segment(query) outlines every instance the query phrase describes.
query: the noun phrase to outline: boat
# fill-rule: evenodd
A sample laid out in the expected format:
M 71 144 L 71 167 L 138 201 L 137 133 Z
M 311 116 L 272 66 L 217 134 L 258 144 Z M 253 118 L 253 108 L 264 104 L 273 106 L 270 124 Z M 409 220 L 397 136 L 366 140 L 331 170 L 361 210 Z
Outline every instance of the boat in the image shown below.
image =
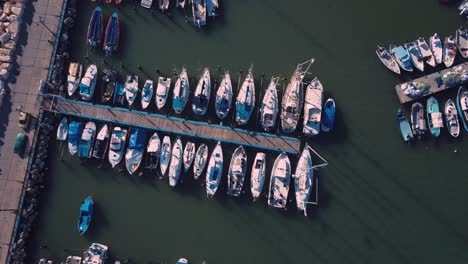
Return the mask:
M 155 132 L 151 137 L 148 143 L 147 148 L 146 159 L 146 163 L 145 168 L 150 169 L 156 169 L 160 159 L 161 143 L 160 139 L 157 133 Z
M 217 0 L 206 0 L 206 11 L 208 16 L 210 16 L 215 17 L 219 15 L 219 1 Z
M 57 140 L 61 141 L 65 141 L 67 138 L 69 128 L 68 125 L 68 121 L 66 117 L 63 117 L 60 122 L 57 130 Z
M 141 6 L 145 8 L 150 9 L 152 5 L 153 1 L 154 0 L 141 0 Z
M 266 157 L 265 153 L 259 152 L 255 155 L 255 159 L 252 166 L 250 184 L 251 182 L 251 191 L 253 199 L 253 201 L 256 201 L 259 197 L 262 191 L 264 185 L 266 172 Z
M 103 16 L 101 7 L 97 6 L 94 10 L 92 15 L 88 26 L 87 39 L 87 43 L 91 48 L 95 48 L 99 46 L 101 44 L 104 28 L 103 30 L 104 25 Z
M 109 145 L 110 134 L 110 130 L 108 124 L 104 124 L 99 131 L 96 137 L 96 139 L 92 153 L 92 157 L 99 159 L 103 159 L 106 153 L 108 145 Z
M 457 49 L 454 38 L 451 36 L 444 38 L 443 55 L 443 60 L 446 67 L 451 67 L 453 63 L 456 56 L 457 50 Z
M 114 127 L 111 134 L 110 144 L 109 148 L 108 159 L 112 167 L 113 168 L 120 163 L 124 154 L 125 149 L 125 145 L 128 131 L 127 130 L 120 127 Z
M 129 143 L 126 151 L 125 160 L 127 170 L 131 176 L 137 171 L 141 163 L 145 144 L 147 136 L 146 137 L 147 132 L 145 129 L 139 128 L 132 128 L 130 134 Z
M 405 44 L 405 47 L 410 55 L 411 61 L 413 66 L 417 69 L 422 72 L 424 72 L 424 61 L 421 53 L 418 48 L 418 47 L 415 42 L 410 42 Z
M 228 115 L 231 108 L 232 102 L 233 92 L 231 80 L 229 72 L 226 71 L 218 89 L 216 93 L 215 105 L 216 115 L 221 119 L 223 119 Z
M 171 79 L 166 77 L 159 77 L 158 79 L 158 83 L 155 97 L 156 105 L 159 110 L 163 108 L 166 104 L 169 93 L 170 86 L 171 82 Z
M 78 148 L 78 156 L 80 157 L 84 157 L 89 158 L 91 154 L 92 148 L 94 141 L 96 133 L 96 126 L 94 122 L 87 122 L 83 131 L 82 134 Z
M 205 167 L 208 160 L 208 148 L 205 144 L 201 144 L 198 149 L 196 153 L 195 158 L 193 164 L 193 168 L 194 178 L 197 179 L 200 177 L 203 172 Z
M 175 84 L 173 94 L 173 98 L 172 107 L 177 114 L 180 114 L 184 110 L 188 100 L 189 94 L 189 81 L 186 69 L 183 67 L 181 72 Z
M 168 0 L 159 0 L 159 9 L 163 12 L 169 9 L 169 7 L 170 1 Z
M 274 163 L 271 174 L 269 190 L 268 199 L 268 205 L 276 208 L 285 209 L 286 207 L 290 184 L 291 172 L 291 166 L 290 161 L 287 155 L 283 151 L 277 158 Z
M 248 73 L 239 91 L 238 95 L 236 99 L 236 122 L 240 125 L 245 125 L 249 120 L 255 106 L 255 86 L 253 74 L 252 69 L 253 71 L 253 64 L 249 69 Z
M 101 102 L 104 103 L 108 103 L 113 97 L 114 92 L 116 84 L 116 72 L 112 70 L 108 69 L 103 70 L 104 77 L 103 75 L 102 90 L 103 93 L 101 97 Z
M 463 58 L 468 58 L 468 29 L 465 27 L 460 27 L 456 32 L 456 43 L 459 51 Z
M 183 157 L 184 171 L 187 172 L 194 160 L 196 152 L 196 148 L 195 143 L 189 141 L 189 142 L 186 143 L 183 154 Z
M 211 85 L 210 74 L 208 68 L 205 68 L 196 88 L 192 102 L 192 108 L 195 114 L 200 115 L 205 115 L 207 111 L 210 98 L 211 90 Z
M 65 264 L 81 264 L 82 262 L 82 257 L 76 256 L 68 256 L 66 259 Z
M 323 95 L 323 86 L 316 76 L 309 84 L 306 89 L 304 108 L 303 133 L 307 136 L 314 136 L 319 134 L 320 132 L 321 123 Z
M 401 74 L 400 69 L 396 61 L 395 60 L 385 48 L 378 46 L 378 48 L 376 52 L 377 55 L 380 60 L 388 69 L 397 74 Z
M 436 65 L 435 59 L 433 55 L 433 54 L 424 38 L 420 37 L 416 42 L 417 45 L 424 61 L 429 65 L 433 67 L 437 66 Z
M 468 132 L 468 91 L 466 87 L 465 86 L 461 86 L 458 91 L 457 96 L 456 102 L 458 113 L 459 115 L 465 130 L 466 131 Z
M 431 133 L 434 137 L 438 137 L 440 134 L 441 127 L 443 127 L 443 123 L 442 114 L 439 110 L 438 102 L 437 101 L 434 97 L 430 97 L 427 101 L 427 111 L 426 109 L 427 115 L 427 119 L 429 128 Z
M 70 63 L 67 79 L 67 85 L 68 95 L 71 96 L 75 93 L 79 85 L 82 75 L 83 66 L 78 63 Z
M 301 114 L 303 103 L 303 79 L 308 70 L 314 61 L 314 59 L 305 62 L 297 65 L 295 70 L 288 84 L 283 96 L 282 103 L 281 120 L 282 130 L 287 133 L 292 133 L 296 128 Z
M 81 83 L 79 84 L 80 90 L 80 96 L 81 96 L 83 100 L 90 101 L 92 98 L 94 94 L 96 85 L 97 77 L 97 66 L 93 64 L 88 67 L 84 76 L 81 80 Z
M 468 0 L 463 0 L 461 4 L 460 4 L 458 8 L 460 12 L 460 15 L 464 15 L 467 16 L 468 14 Z
M 146 109 L 150 103 L 152 99 L 153 95 L 153 81 L 151 80 L 146 80 L 146 81 L 143 87 L 142 92 L 141 101 L 142 109 Z
M 451 99 L 448 99 L 445 105 L 445 111 L 446 123 L 448 130 L 451 135 L 451 136 L 455 138 L 459 136 L 460 132 L 460 124 L 458 118 L 458 116 L 455 104 Z
M 199 28 L 206 25 L 206 0 L 192 0 L 192 5 L 193 21 L 194 25 L 198 27 Z
M 127 101 L 130 107 L 133 104 L 138 94 L 138 76 L 134 75 L 128 75 L 127 78 L 127 80 L 125 84 L 125 96 Z
M 169 180 L 169 184 L 171 187 L 175 187 L 179 181 L 182 167 L 183 159 L 182 154 L 183 156 L 182 144 L 181 139 L 179 138 L 178 137 L 172 149 L 172 155 L 169 167 L 169 171 L 168 176 Z
M 78 230 L 80 235 L 83 235 L 88 229 L 90 225 L 92 219 L 93 211 L 93 206 L 94 204 L 92 196 L 88 196 L 83 202 L 80 207 L 79 217 L 78 224 Z
M 390 53 L 394 58 L 397 63 L 400 67 L 402 69 L 406 71 L 411 72 L 413 71 L 413 69 L 410 56 L 408 52 L 403 46 L 399 46 L 397 47 L 393 45 L 389 46 Z
M 278 111 L 278 102 L 277 85 L 280 77 L 272 77 L 269 85 L 267 89 L 263 98 L 262 103 L 260 107 L 260 122 L 264 130 L 268 131 L 274 127 L 276 123 Z
M 79 143 L 82 133 L 84 127 L 83 123 L 73 121 L 69 123 L 68 134 L 68 144 L 69 152 L 71 155 L 75 155 L 78 151 L 78 147 Z
M 118 14 L 115 11 L 110 18 L 107 25 L 105 33 L 104 44 L 104 50 L 106 55 L 112 55 L 113 52 L 117 51 L 119 45 L 120 33 L 120 22 Z
M 413 135 L 408 119 L 404 114 L 402 108 L 399 108 L 398 112 L 397 113 L 397 121 L 401 136 L 405 142 L 408 142 L 414 138 Z
M 176 7 L 179 7 L 183 9 L 185 8 L 186 0 L 176 0 Z
M 122 105 L 124 104 L 125 96 L 125 85 L 126 84 L 117 82 L 115 86 L 115 89 L 113 97 L 113 104 L 118 105 Z
M 184 258 L 180 258 L 177 262 L 176 264 L 188 264 L 188 260 Z
M 313 174 L 313 164 L 311 155 L 307 143 L 304 148 L 298 161 L 297 166 L 295 172 L 292 176 L 294 180 L 295 193 L 296 201 L 296 206 L 298 210 L 303 212 L 306 217 L 307 215 L 307 205 L 309 201 L 313 186 L 314 181 Z
M 331 98 L 330 98 L 326 100 L 326 101 L 323 108 L 322 115 L 321 131 L 325 132 L 329 132 L 334 129 L 335 118 L 336 108 L 335 101 Z
M 418 135 L 420 137 L 426 133 L 427 129 L 427 127 L 424 114 L 424 108 L 422 104 L 418 102 L 414 103 L 411 108 L 411 119 L 410 117 L 412 131 L 414 135 Z
M 102 244 L 96 243 L 92 243 L 90 247 L 84 252 L 84 255 L 82 264 L 103 264 L 107 261 L 107 256 L 108 246 Z
M 211 198 L 215 195 L 222 177 L 223 167 L 223 154 L 222 149 L 221 142 L 218 142 L 210 157 L 206 174 L 206 188 L 207 196 Z
M 230 164 L 228 172 L 228 187 L 227 194 L 233 196 L 237 197 L 241 194 L 244 181 L 247 167 L 247 155 L 243 146 L 237 147 L 232 155 Z
M 443 57 L 443 51 L 442 42 L 440 38 L 436 32 L 434 35 L 429 38 L 429 46 L 431 50 L 434 57 L 436 63 L 438 64 L 442 63 Z
M 161 146 L 160 165 L 161 177 L 165 175 L 166 172 L 169 165 L 169 163 L 171 159 L 171 142 L 169 137 L 167 136 L 166 135 L 163 139 L 163 142 Z

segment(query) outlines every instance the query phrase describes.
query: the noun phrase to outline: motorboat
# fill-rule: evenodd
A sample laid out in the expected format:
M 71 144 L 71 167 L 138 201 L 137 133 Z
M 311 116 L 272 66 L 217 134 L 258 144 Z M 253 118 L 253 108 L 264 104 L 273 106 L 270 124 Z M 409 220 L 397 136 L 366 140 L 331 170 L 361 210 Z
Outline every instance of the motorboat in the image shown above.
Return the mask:
M 69 128 L 68 125 L 68 121 L 66 117 L 63 117 L 60 122 L 57 131 L 57 140 L 61 141 L 65 141 L 67 138 Z
M 449 132 L 451 136 L 455 138 L 459 136 L 460 132 L 460 124 L 458 118 L 458 116 L 455 104 L 451 99 L 448 99 L 448 100 L 445 105 L 445 110 L 446 124 Z
M 218 89 L 216 94 L 215 105 L 216 115 L 221 119 L 223 119 L 228 115 L 231 108 L 233 95 L 233 90 L 230 76 L 229 72 L 226 71 Z
M 453 63 L 456 56 L 457 50 L 457 46 L 456 46 L 454 38 L 451 36 L 449 36 L 444 39 L 443 54 L 443 60 L 446 67 L 451 67 Z
M 255 159 L 252 166 L 250 184 L 251 182 L 251 190 L 253 201 L 256 201 L 259 197 L 263 189 L 264 184 L 266 175 L 266 157 L 265 153 L 261 152 L 258 152 L 255 157 Z
M 118 50 L 119 43 L 120 37 L 120 22 L 118 14 L 115 11 L 110 18 L 107 25 L 105 33 L 104 44 L 104 50 L 106 55 L 112 55 L 112 53 Z
M 208 16 L 210 16 L 215 17 L 219 15 L 219 0 L 205 0 L 206 2 L 206 11 Z
M 438 102 L 437 101 L 434 97 L 430 97 L 427 101 L 427 107 L 426 105 L 427 111 L 427 118 L 429 129 L 431 133 L 434 137 L 438 137 L 440 134 L 441 127 L 443 127 L 443 123 L 442 114 L 439 110 Z
M 193 22 L 196 27 L 200 28 L 206 25 L 206 15 L 207 17 L 206 8 L 206 0 L 191 0 L 192 6 Z
M 291 166 L 290 161 L 286 153 L 282 152 L 277 158 L 274 163 L 271 174 L 269 190 L 268 199 L 268 205 L 276 208 L 285 209 L 286 207 L 289 190 L 290 185 L 291 173 Z
M 390 53 L 394 58 L 397 63 L 400 67 L 402 69 L 406 71 L 411 72 L 413 71 L 413 69 L 410 56 L 408 52 L 403 46 L 399 46 L 397 47 L 393 45 L 389 46 Z
M 265 131 L 268 131 L 274 127 L 276 123 L 278 112 L 278 102 L 277 85 L 280 77 L 272 77 L 269 85 L 267 89 L 263 98 L 262 103 L 260 107 L 260 114 L 261 118 L 260 121 L 262 126 Z
M 172 107 L 177 114 L 180 114 L 184 110 L 188 100 L 189 94 L 189 81 L 187 72 L 185 68 L 184 66 L 175 84 L 173 94 L 173 98 Z
M 443 49 L 442 42 L 440 38 L 436 32 L 434 35 L 430 37 L 429 41 L 429 45 L 433 55 L 436 63 L 438 64 L 442 63 L 443 59 Z
M 189 142 L 186 143 L 183 154 L 183 159 L 184 171 L 187 172 L 194 160 L 196 152 L 196 148 L 195 143 L 189 141 Z
M 67 87 L 68 95 L 71 96 L 75 93 L 79 85 L 82 75 L 83 68 L 81 64 L 77 63 L 70 63 L 67 79 Z
M 414 138 L 408 119 L 404 114 L 402 109 L 400 108 L 397 113 L 397 121 L 400 132 L 402 137 L 405 142 L 408 142 Z
M 378 48 L 376 52 L 377 55 L 380 60 L 388 69 L 397 74 L 400 74 L 400 69 L 396 61 L 395 60 L 385 48 L 378 46 Z
M 180 258 L 177 262 L 176 264 L 188 264 L 188 260 L 184 258 Z
M 65 261 L 65 264 L 81 264 L 82 262 L 82 257 L 78 256 L 68 256 Z
M 237 147 L 232 155 L 230 164 L 228 172 L 228 187 L 227 194 L 233 196 L 240 196 L 244 182 L 245 177 L 247 168 L 247 155 L 245 150 L 243 146 Z
M 93 198 L 89 195 L 83 202 L 80 207 L 79 217 L 78 222 L 78 230 L 80 235 L 83 235 L 89 228 L 92 219 L 94 202 L 93 203 Z
M 318 78 L 314 78 L 309 84 L 306 89 L 304 108 L 303 133 L 307 136 L 314 136 L 320 133 L 321 122 L 323 97 L 323 87 L 321 83 Z
M 418 102 L 414 102 L 411 108 L 411 119 L 410 117 L 411 122 L 411 126 L 413 134 L 414 135 L 418 135 L 419 137 L 423 136 L 426 132 L 427 131 L 427 127 L 424 112 L 424 108 L 422 104 Z
M 239 91 L 238 95 L 236 99 L 236 122 L 240 125 L 246 125 L 249 120 L 255 106 L 255 86 L 253 74 L 252 69 L 253 71 L 253 64 L 249 70 L 247 75 Z
M 150 103 L 152 99 L 153 95 L 153 81 L 151 80 L 146 80 L 146 81 L 143 87 L 142 92 L 141 101 L 142 109 L 146 109 Z
M 160 11 L 164 12 L 168 10 L 169 9 L 170 1 L 171 0 L 159 0 L 159 7 Z
M 152 5 L 153 1 L 154 0 L 141 0 L 141 6 L 145 8 L 150 9 Z
M 95 48 L 99 46 L 101 43 L 104 30 L 103 28 L 104 26 L 103 16 L 101 7 L 97 6 L 94 10 L 92 15 L 88 26 L 87 39 L 87 43 L 91 48 Z
M 109 148 L 108 159 L 112 167 L 113 168 L 121 162 L 122 158 L 124 155 L 125 147 L 127 136 L 128 130 L 120 127 L 114 127 L 112 131 L 111 136 Z
M 465 130 L 466 131 L 468 132 L 468 91 L 466 87 L 465 86 L 461 86 L 458 91 L 457 96 L 456 102 L 458 113 L 459 115 Z
M 433 54 L 424 38 L 420 37 L 416 42 L 417 45 L 424 61 L 429 65 L 433 67 L 437 66 L 436 65 L 435 59 L 433 55 Z
M 161 146 L 161 142 L 159 137 L 157 133 L 155 132 L 151 137 L 149 141 L 147 146 L 146 157 L 146 163 L 145 168 L 150 169 L 156 169 L 160 159 Z
M 193 168 L 194 178 L 197 179 L 200 177 L 203 172 L 208 160 L 208 148 L 205 144 L 201 144 L 198 149 L 196 153 L 195 158 L 193 164 Z
M 326 101 L 323 108 L 322 114 L 321 131 L 325 132 L 329 132 L 334 129 L 335 117 L 336 110 L 335 101 L 331 98 L 330 98 L 326 100 Z
M 90 247 L 84 252 L 84 255 L 82 264 L 102 264 L 106 263 L 107 258 L 108 246 L 102 244 L 96 243 L 92 243 Z
M 78 147 L 79 143 L 82 133 L 84 127 L 83 123 L 73 121 L 69 123 L 68 134 L 68 144 L 69 152 L 71 155 L 75 155 L 78 151 Z
M 187 0 L 176 0 L 176 7 L 181 7 L 179 8 L 185 9 L 185 5 Z
M 221 142 L 218 142 L 210 157 L 206 174 L 206 188 L 207 196 L 211 198 L 215 195 L 222 177 L 223 167 L 223 154 L 222 149 Z
M 103 159 L 105 156 L 107 149 L 109 145 L 110 135 L 110 130 L 108 125 L 104 124 L 100 129 L 96 137 L 96 139 L 92 153 L 92 157 L 99 159 Z
M 307 143 L 304 148 L 298 161 L 297 166 L 295 172 L 292 176 L 294 180 L 295 193 L 296 201 L 296 206 L 298 210 L 303 212 L 306 217 L 307 215 L 307 203 L 308 205 L 313 186 L 314 181 L 313 166 L 312 158 Z
M 182 144 L 181 140 L 182 139 L 178 138 L 177 139 L 173 146 L 172 151 L 172 155 L 169 167 L 169 171 L 168 176 L 169 180 L 169 184 L 171 187 L 175 187 L 178 183 L 179 181 L 182 168 L 183 159 L 182 154 L 183 156 Z
M 166 77 L 159 77 L 158 79 L 158 83 L 155 97 L 156 105 L 159 110 L 163 108 L 166 104 L 169 93 L 170 86 L 171 82 L 171 79 Z
M 411 61 L 414 67 L 419 70 L 419 71 L 424 72 L 424 61 L 421 53 L 416 43 L 414 42 L 410 42 L 405 44 L 405 47 L 410 55 Z
M 114 92 L 116 84 L 116 72 L 112 70 L 106 68 L 103 72 L 104 75 L 102 79 L 103 80 L 102 85 L 102 91 L 103 93 L 101 97 L 101 102 L 104 103 L 108 103 L 113 97 Z
M 127 170 L 131 176 L 137 171 L 141 163 L 146 140 L 147 136 L 147 130 L 140 128 L 132 128 L 130 134 L 129 143 L 126 151 L 125 160 Z
M 463 0 L 461 4 L 460 4 L 458 8 L 460 12 L 460 15 L 464 15 L 467 16 L 468 14 L 468 0 Z
M 458 49 L 460 53 L 464 59 L 468 58 L 468 29 L 465 27 L 460 27 L 456 32 L 456 42 Z
M 162 178 L 165 174 L 169 165 L 171 158 L 171 142 L 169 136 L 165 136 L 163 139 L 163 142 L 161 146 L 160 165 L 161 176 Z
M 92 149 L 96 133 L 96 126 L 94 122 L 87 122 L 84 129 L 83 130 L 82 134 L 78 148 L 78 156 L 80 157 L 84 157 L 89 158 L 91 154 Z
M 205 68 L 203 73 L 199 81 L 195 91 L 194 97 L 192 100 L 192 108 L 195 114 L 200 115 L 205 115 L 207 111 L 210 98 L 211 90 L 211 86 L 210 73 L 208 69 L 209 68 Z
M 80 90 L 80 96 L 81 96 L 83 100 L 90 101 L 92 98 L 94 94 L 96 85 L 98 71 L 96 65 L 93 64 L 88 67 L 84 76 L 81 80 L 81 83 L 79 84 Z
M 123 105 L 125 100 L 125 84 L 123 83 L 116 82 L 113 98 L 113 104 L 116 105 Z
M 127 78 L 125 85 L 125 96 L 127 101 L 130 107 L 133 104 L 137 97 L 139 89 L 138 88 L 138 76 L 134 75 L 128 75 Z

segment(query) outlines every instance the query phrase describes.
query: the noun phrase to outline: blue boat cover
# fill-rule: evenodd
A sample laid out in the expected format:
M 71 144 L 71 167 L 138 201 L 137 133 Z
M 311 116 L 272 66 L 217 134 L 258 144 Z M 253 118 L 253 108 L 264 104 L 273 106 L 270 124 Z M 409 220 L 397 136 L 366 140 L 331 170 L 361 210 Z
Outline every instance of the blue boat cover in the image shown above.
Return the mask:
M 128 147 L 129 149 L 133 149 L 142 150 L 144 147 L 146 139 L 146 130 L 139 128 L 134 128 L 131 133 Z
M 203 108 L 207 107 L 208 103 L 208 101 L 205 95 L 204 94 L 200 94 L 200 95 L 193 98 L 193 104 L 199 108 Z
M 85 124 L 73 121 L 69 124 L 69 126 L 68 141 L 73 144 L 76 145 L 77 145 L 81 136 L 83 129 L 84 125 Z
M 112 47 L 116 45 L 118 34 L 118 17 L 116 13 L 114 13 L 112 17 L 110 19 L 110 25 L 108 29 L 108 32 L 106 32 L 106 39 L 105 41 L 106 45 L 112 46 Z
M 89 227 L 92 218 L 93 208 L 93 201 L 92 197 L 87 197 L 80 207 L 80 211 L 78 225 L 79 233 L 82 234 L 86 232 Z
M 90 90 L 89 88 L 91 87 L 81 84 L 80 85 L 80 93 L 85 94 L 90 94 Z
M 324 126 L 330 129 L 330 130 L 333 129 L 334 125 L 335 113 L 335 108 L 332 101 L 327 101 L 324 107 L 324 113 L 325 113 L 324 117 L 322 121 Z

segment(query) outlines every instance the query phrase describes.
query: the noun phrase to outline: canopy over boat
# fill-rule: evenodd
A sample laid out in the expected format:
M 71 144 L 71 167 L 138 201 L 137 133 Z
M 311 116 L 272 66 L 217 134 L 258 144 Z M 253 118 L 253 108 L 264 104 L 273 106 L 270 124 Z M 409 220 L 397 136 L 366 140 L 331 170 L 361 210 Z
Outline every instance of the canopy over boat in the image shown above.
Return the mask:
M 143 152 L 144 147 L 146 142 L 146 136 L 147 130 L 140 128 L 132 128 L 131 132 L 128 146 L 125 159 L 126 159 L 126 166 L 128 171 L 131 175 L 135 173 L 141 163 Z
M 78 149 L 78 144 L 84 127 L 83 123 L 73 121 L 69 123 L 68 136 L 68 143 L 69 151 L 71 155 L 75 155 L 77 153 Z
M 108 55 L 112 55 L 112 53 L 118 49 L 120 36 L 120 23 L 119 19 L 118 14 L 114 12 L 109 20 L 108 24 L 107 24 L 105 36 L 104 41 L 104 50 L 107 56 Z
M 323 113 L 323 117 L 321 125 L 321 130 L 324 132 L 329 132 L 334 128 L 335 116 L 336 109 L 335 108 L 335 102 L 332 98 L 328 98 L 324 105 Z
M 103 16 L 101 7 L 97 6 L 94 10 L 89 23 L 87 36 L 88 44 L 90 47 L 95 48 L 101 44 L 103 32 L 104 23 L 103 20 Z

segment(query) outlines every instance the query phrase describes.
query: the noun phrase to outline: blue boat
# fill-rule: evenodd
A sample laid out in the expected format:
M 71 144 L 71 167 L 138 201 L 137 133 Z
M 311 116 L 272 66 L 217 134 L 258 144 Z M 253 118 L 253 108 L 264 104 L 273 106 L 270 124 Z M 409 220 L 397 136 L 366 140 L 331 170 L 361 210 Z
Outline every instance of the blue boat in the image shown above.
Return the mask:
M 334 128 L 335 116 L 336 108 L 334 100 L 330 98 L 325 102 L 322 113 L 323 114 L 321 126 L 321 130 L 324 132 L 329 132 Z
M 206 11 L 208 16 L 210 16 L 214 17 L 219 15 L 219 1 L 217 0 L 206 0 Z
M 96 133 L 96 126 L 94 122 L 87 122 L 82 134 L 79 144 L 78 151 L 78 156 L 80 157 L 84 157 L 88 158 L 90 157 L 93 144 Z
M 252 71 L 253 66 L 251 66 L 245 79 L 239 91 L 238 95 L 236 99 L 236 122 L 240 125 L 246 125 L 249 120 L 253 111 L 255 104 L 255 88 L 254 79 Z
M 119 83 L 117 82 L 115 86 L 115 89 L 113 99 L 113 104 L 117 104 L 122 105 L 124 104 L 125 96 L 125 87 L 124 83 Z
M 461 86 L 458 91 L 456 103 L 458 112 L 463 124 L 465 131 L 467 131 L 468 133 L 468 91 L 465 86 Z
M 438 103 L 435 97 L 430 97 L 427 101 L 427 108 L 426 112 L 427 114 L 427 119 L 429 127 L 431 133 L 434 137 L 438 137 L 440 134 L 441 127 L 443 127 L 443 123 L 442 114 L 439 109 Z
M 406 71 L 411 72 L 413 71 L 413 69 L 410 56 L 408 52 L 404 47 L 400 46 L 397 47 L 393 45 L 390 45 L 389 50 L 390 50 L 390 54 L 394 57 L 398 64 L 402 69 Z
M 143 154 L 143 150 L 146 144 L 146 138 L 147 138 L 145 129 L 137 128 L 132 128 L 129 143 L 125 157 L 127 171 L 131 174 L 130 175 L 134 174 L 139 167 L 141 163 Z
M 83 128 L 84 127 L 83 123 L 73 121 L 69 123 L 68 134 L 68 145 L 69 151 L 71 155 L 75 155 L 77 153 L 79 141 L 82 134 Z
M 115 52 L 118 48 L 120 35 L 120 23 L 119 18 L 117 13 L 113 13 L 107 25 L 105 34 L 104 43 L 104 50 L 106 54 L 107 55 L 111 55 L 114 50 Z
M 88 229 L 90 225 L 92 217 L 93 211 L 93 206 L 94 204 L 92 196 L 88 196 L 83 202 L 80 207 L 79 219 L 78 224 L 78 230 L 81 236 L 82 235 L 88 230 Z
M 402 137 L 405 142 L 408 142 L 413 139 L 413 135 L 409 122 L 408 118 L 404 115 L 403 110 L 400 108 L 397 113 L 397 121 L 400 131 Z
M 207 8 L 206 1 L 207 0 L 192 0 L 192 5 L 193 21 L 194 25 L 198 27 L 199 28 L 206 25 Z
M 94 10 L 92 15 L 88 26 L 87 39 L 88 45 L 93 48 L 95 48 L 101 44 L 103 32 L 103 17 L 102 10 L 99 6 L 94 9 Z

